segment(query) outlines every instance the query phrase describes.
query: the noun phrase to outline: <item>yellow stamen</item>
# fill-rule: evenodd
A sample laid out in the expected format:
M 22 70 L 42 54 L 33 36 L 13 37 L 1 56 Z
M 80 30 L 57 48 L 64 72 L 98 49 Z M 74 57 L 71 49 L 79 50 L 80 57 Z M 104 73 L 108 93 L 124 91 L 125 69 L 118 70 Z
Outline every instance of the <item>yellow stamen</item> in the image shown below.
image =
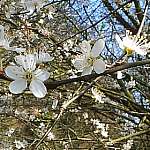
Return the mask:
M 24 77 L 29 83 L 33 78 L 33 75 L 31 71 L 27 71 Z
M 133 51 L 133 49 L 128 47 L 127 47 L 124 49 L 127 54 L 128 55 L 132 55 Z

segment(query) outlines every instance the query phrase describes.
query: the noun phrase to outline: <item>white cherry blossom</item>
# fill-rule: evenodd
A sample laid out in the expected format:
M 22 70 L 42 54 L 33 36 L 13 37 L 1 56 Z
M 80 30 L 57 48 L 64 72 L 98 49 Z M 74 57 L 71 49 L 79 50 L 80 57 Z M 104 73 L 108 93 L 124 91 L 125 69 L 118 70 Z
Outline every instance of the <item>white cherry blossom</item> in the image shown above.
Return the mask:
M 21 0 L 21 2 L 24 8 L 28 10 L 26 11 L 29 11 L 29 14 L 32 14 L 35 10 L 35 8 L 38 12 L 40 9 L 41 8 L 44 6 L 44 1 L 40 0 Z
M 95 102 L 104 103 L 105 102 L 104 99 L 104 94 L 102 92 L 98 91 L 98 89 L 92 87 L 91 89 L 93 96 L 91 97 L 95 98 Z
M 4 28 L 1 24 L 0 26 L 0 48 L 6 49 L 7 50 L 16 51 L 18 53 L 23 52 L 27 49 L 23 48 L 11 47 L 9 46 L 11 41 L 6 37 L 4 32 Z
M 126 33 L 126 36 L 121 39 L 119 36 L 119 35 L 116 34 L 115 36 L 116 40 L 118 43 L 120 48 L 126 51 L 128 55 L 132 54 L 134 52 L 143 56 L 147 54 L 148 50 L 150 47 L 150 42 L 149 44 L 145 38 L 144 40 L 144 37 L 139 38 L 139 37 L 131 35 L 131 34 L 128 30 Z
M 123 144 L 123 149 L 121 150 L 130 150 L 131 149 L 133 144 L 133 140 L 131 139 L 132 140 L 128 140 L 127 143 Z
M 7 136 L 10 137 L 11 137 L 15 130 L 14 128 L 9 128 L 9 129 L 6 133 Z
M 19 140 L 15 140 L 14 144 L 15 142 L 15 147 L 18 149 L 23 149 L 21 148 L 25 149 L 27 147 L 28 143 L 26 140 L 21 141 Z
M 74 66 L 78 71 L 82 71 L 82 75 L 86 75 L 91 74 L 92 70 L 93 70 L 98 74 L 99 74 L 105 71 L 106 65 L 105 67 L 105 62 L 99 58 L 101 56 L 99 56 L 105 45 L 105 44 L 104 40 L 100 39 L 99 40 L 95 42 L 94 46 L 93 46 L 91 50 L 91 46 L 89 42 L 90 41 L 83 41 L 80 46 L 81 50 L 81 52 L 82 54 L 77 56 L 74 61 Z
M 29 83 L 29 89 L 33 94 L 35 96 L 39 98 L 40 98 L 44 97 L 47 93 L 47 90 L 43 82 L 49 78 L 50 74 L 50 73 L 44 70 L 37 68 L 36 67 L 36 63 L 35 56 L 32 54 L 28 54 L 26 55 L 20 55 L 15 57 L 15 62 L 16 60 L 17 65 L 15 65 L 9 66 L 5 68 L 5 72 L 8 77 L 14 80 L 10 83 L 9 88 L 10 92 L 14 94 L 18 94 L 22 93 L 27 87 Z
M 51 132 L 49 132 L 47 136 L 47 139 L 50 140 L 54 140 L 55 139 L 55 135 Z

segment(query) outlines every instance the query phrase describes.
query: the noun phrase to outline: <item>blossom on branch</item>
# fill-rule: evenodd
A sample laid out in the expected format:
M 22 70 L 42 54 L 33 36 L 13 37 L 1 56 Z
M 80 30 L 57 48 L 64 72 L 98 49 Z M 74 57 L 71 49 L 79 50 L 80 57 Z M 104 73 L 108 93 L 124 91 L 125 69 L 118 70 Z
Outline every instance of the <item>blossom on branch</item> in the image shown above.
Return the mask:
M 92 69 L 93 70 L 98 74 L 99 74 L 105 71 L 106 65 L 105 67 L 105 62 L 99 58 L 101 57 L 99 56 L 105 45 L 105 44 L 104 40 L 100 39 L 97 41 L 96 41 L 92 49 L 91 48 L 89 41 L 83 41 L 80 46 L 80 49 L 82 54 L 77 56 L 74 61 L 74 66 L 78 71 L 82 71 L 82 75 L 87 75 L 92 73 Z
M 0 27 L 0 48 L 3 49 L 14 51 L 18 52 L 17 53 L 23 52 L 27 49 L 23 48 L 11 47 L 9 46 L 11 41 L 6 37 L 5 36 L 4 32 L 4 28 L 1 24 Z
M 32 14 L 35 10 L 35 8 L 38 12 L 40 9 L 41 8 L 44 6 L 44 2 L 41 0 L 21 0 L 21 2 L 24 8 L 27 9 L 28 12 L 29 10 L 29 14 Z
M 118 43 L 120 48 L 124 50 L 128 55 L 130 55 L 134 52 L 143 56 L 147 54 L 148 50 L 150 47 L 150 43 L 149 43 L 146 41 L 148 40 L 143 37 L 140 38 L 135 35 L 134 37 L 128 30 L 126 33 L 126 34 L 125 38 L 124 36 L 122 40 L 119 36 L 119 35 L 116 34 L 115 36 L 116 40 Z
M 9 88 L 10 92 L 14 94 L 18 94 L 22 93 L 27 87 L 29 83 L 29 88 L 33 95 L 39 98 L 40 98 L 44 97 L 47 93 L 47 90 L 43 82 L 49 78 L 50 74 L 50 73 L 46 71 L 36 67 L 36 60 L 34 55 L 32 54 L 28 54 L 24 55 L 20 55 L 15 57 L 16 65 L 9 66 L 5 68 L 5 72 L 8 77 L 14 80 L 10 83 Z

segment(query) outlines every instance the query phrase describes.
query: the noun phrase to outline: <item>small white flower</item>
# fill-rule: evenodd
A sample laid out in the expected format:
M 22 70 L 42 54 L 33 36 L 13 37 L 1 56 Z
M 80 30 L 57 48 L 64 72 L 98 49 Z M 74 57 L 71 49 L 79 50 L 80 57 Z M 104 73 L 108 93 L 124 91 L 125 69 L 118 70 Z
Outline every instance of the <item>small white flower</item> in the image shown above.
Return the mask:
M 131 149 L 133 144 L 133 140 L 128 140 L 127 143 L 123 144 L 123 150 L 130 150 Z
M 29 14 L 32 14 L 35 10 L 36 8 L 38 12 L 40 9 L 41 8 L 45 5 L 44 4 L 42 0 L 21 0 L 21 2 L 24 8 L 28 10 L 26 11 L 29 11 Z
M 95 102 L 104 103 L 105 102 L 103 98 L 104 98 L 104 94 L 96 89 L 97 88 L 93 88 L 91 89 L 94 99 L 95 97 Z
M 104 127 L 101 131 L 101 135 L 106 138 L 108 137 L 108 131 L 104 130 L 106 129 Z
M 21 112 L 16 109 L 14 113 L 15 113 L 15 116 L 17 116 L 21 114 Z
M 76 57 L 76 59 L 74 61 L 74 66 L 78 71 L 82 71 L 82 75 L 86 75 L 91 74 L 92 70 L 93 70 L 98 74 L 99 74 L 105 71 L 106 66 L 105 65 L 104 61 L 102 61 L 99 57 L 100 54 L 105 45 L 105 44 L 104 40 L 100 39 L 99 39 L 94 45 L 92 49 L 91 48 L 90 43 L 87 41 L 83 41 L 80 46 L 81 48 L 81 50 L 82 54 Z
M 97 119 L 91 119 L 91 123 L 92 121 L 94 126 L 95 125 L 97 129 L 96 131 L 95 129 L 95 133 L 99 133 L 101 130 L 101 135 L 105 137 L 108 137 L 108 130 L 107 132 L 108 128 L 108 124 L 100 123 L 101 122 Z
M 23 48 L 11 47 L 9 45 L 11 41 L 9 41 L 7 37 L 6 38 L 4 32 L 4 28 L 1 24 L 0 26 L 0 48 L 3 48 L 7 50 L 16 51 L 18 53 L 23 52 L 27 49 Z
M 54 14 L 56 10 L 55 9 L 52 5 L 47 6 L 48 8 L 48 17 L 49 21 L 51 19 L 53 19 L 53 14 Z
M 10 137 L 11 137 L 12 133 L 13 134 L 15 130 L 14 128 L 10 128 L 6 133 L 7 136 Z
M 117 79 L 122 79 L 123 77 L 122 71 L 117 71 Z
M 40 98 L 44 97 L 47 93 L 47 90 L 43 82 L 49 78 L 50 74 L 50 73 L 44 70 L 37 68 L 36 69 L 36 65 L 35 56 L 31 54 L 26 54 L 28 55 L 20 55 L 15 57 L 15 60 L 18 65 L 9 66 L 5 68 L 5 72 L 7 76 L 14 80 L 14 81 L 10 83 L 9 88 L 10 92 L 15 94 L 19 94 L 23 92 L 27 87 L 28 83 L 29 84 L 29 88 L 32 93 L 37 97 Z M 21 66 L 18 66 L 19 65 Z
M 131 88 L 135 87 L 136 83 L 135 80 L 132 80 L 128 82 L 127 81 L 126 86 L 128 89 Z
M 28 144 L 27 141 L 23 140 L 22 142 L 18 140 L 14 140 L 16 141 L 14 142 L 17 149 L 25 148 L 27 145 Z
M 49 132 L 47 136 L 47 139 L 52 140 L 55 138 L 54 134 L 51 132 Z
M 88 113 L 86 112 L 83 113 L 83 118 L 86 119 L 88 119 Z
M 129 55 L 133 53 L 134 52 L 136 52 L 138 54 L 143 55 L 143 56 L 147 54 L 148 50 L 150 47 L 150 43 L 147 43 L 147 40 L 142 37 L 143 38 L 139 38 L 136 36 L 134 36 L 129 33 L 129 31 L 127 31 L 126 34 L 125 38 L 124 36 L 122 40 L 119 36 L 119 35 L 116 34 L 115 36 L 116 40 L 118 43 L 120 48 L 126 51 Z
M 34 121 L 36 119 L 35 115 L 30 115 L 29 118 L 30 121 Z
M 39 126 L 40 130 L 41 129 L 45 128 L 45 125 L 42 121 Z

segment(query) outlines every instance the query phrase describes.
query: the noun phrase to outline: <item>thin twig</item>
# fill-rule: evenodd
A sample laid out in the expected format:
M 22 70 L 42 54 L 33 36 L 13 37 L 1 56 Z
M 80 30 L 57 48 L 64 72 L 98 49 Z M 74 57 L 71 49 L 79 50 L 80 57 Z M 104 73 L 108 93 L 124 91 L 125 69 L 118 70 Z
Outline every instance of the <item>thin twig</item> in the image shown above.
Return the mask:
M 137 34 L 136 36 L 139 37 L 141 32 L 144 25 L 145 20 L 148 9 L 149 4 L 146 0 L 146 4 L 144 5 L 146 5 L 145 10 L 144 12 L 142 21 Z
M 96 79 L 91 82 L 91 84 L 90 84 L 78 95 L 74 97 L 68 101 L 63 104 L 61 110 L 60 108 L 60 112 L 57 117 L 55 121 L 52 126 L 49 127 L 49 128 L 40 140 L 36 145 L 35 148 L 38 148 L 39 146 L 43 141 L 46 137 L 51 131 L 58 121 L 67 107 L 73 102 L 83 96 L 86 91 L 87 93 L 87 90 L 91 88 L 93 84 L 95 84 L 97 80 L 98 80 L 102 77 L 97 77 Z

